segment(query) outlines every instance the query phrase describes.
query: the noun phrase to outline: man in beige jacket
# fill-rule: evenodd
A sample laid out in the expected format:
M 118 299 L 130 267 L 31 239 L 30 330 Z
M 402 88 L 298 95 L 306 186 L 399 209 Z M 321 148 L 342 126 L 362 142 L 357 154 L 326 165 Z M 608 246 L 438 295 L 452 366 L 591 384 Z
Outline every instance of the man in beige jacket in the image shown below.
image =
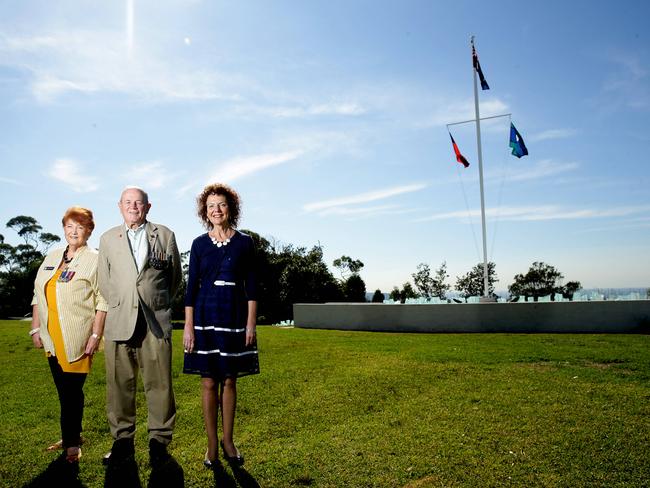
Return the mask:
M 137 187 L 128 187 L 122 193 L 118 204 L 124 223 L 105 232 L 101 237 L 99 250 L 98 281 L 100 291 L 109 305 L 104 332 L 107 392 L 107 415 L 114 442 L 108 463 L 115 466 L 133 456 L 136 415 L 136 390 L 138 371 L 142 374 L 148 411 L 149 452 L 151 464 L 154 468 L 169 458 L 167 447 L 172 438 L 176 410 L 172 386 L 171 363 L 171 301 L 181 281 L 181 264 L 174 233 L 166 227 L 145 220 L 151 206 L 146 192 Z

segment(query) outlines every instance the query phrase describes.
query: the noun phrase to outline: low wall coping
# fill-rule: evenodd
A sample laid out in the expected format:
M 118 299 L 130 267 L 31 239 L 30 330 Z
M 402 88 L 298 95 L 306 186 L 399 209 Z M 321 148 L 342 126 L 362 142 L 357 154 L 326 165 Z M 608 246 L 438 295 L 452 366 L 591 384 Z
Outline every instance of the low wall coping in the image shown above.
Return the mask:
M 466 332 L 554 333 L 650 333 L 650 300 L 611 301 L 603 300 L 582 302 L 546 302 L 419 304 L 339 303 L 310 304 L 300 303 L 293 305 L 295 327 L 304 328 L 396 332 L 443 332 L 447 333 Z

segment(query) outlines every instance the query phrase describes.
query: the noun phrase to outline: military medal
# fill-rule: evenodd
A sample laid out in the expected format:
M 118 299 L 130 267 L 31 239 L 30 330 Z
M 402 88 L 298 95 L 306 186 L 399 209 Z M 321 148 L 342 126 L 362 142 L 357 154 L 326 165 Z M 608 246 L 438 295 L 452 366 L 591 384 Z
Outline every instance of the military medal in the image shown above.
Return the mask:
M 70 271 L 66 270 L 62 272 L 57 281 L 60 282 L 65 283 L 71 281 L 74 275 L 75 275 L 75 271 Z

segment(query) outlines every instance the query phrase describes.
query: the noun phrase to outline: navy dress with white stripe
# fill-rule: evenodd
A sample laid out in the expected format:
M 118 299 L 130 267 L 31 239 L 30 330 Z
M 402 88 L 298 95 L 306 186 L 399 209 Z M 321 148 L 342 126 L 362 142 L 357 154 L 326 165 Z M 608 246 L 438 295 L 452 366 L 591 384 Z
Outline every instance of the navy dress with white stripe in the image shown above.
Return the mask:
M 255 254 L 253 240 L 249 235 L 236 231 L 227 245 L 218 246 L 214 244 L 207 233 L 196 238 L 191 246 L 188 280 L 185 304 L 194 308 L 194 322 L 195 346 L 192 353 L 185 353 L 184 362 L 184 373 L 195 374 L 220 380 L 229 377 L 238 377 L 259 373 L 258 353 L 256 344 L 246 347 L 245 342 L 245 330 L 247 319 L 249 300 L 257 300 L 255 269 Z

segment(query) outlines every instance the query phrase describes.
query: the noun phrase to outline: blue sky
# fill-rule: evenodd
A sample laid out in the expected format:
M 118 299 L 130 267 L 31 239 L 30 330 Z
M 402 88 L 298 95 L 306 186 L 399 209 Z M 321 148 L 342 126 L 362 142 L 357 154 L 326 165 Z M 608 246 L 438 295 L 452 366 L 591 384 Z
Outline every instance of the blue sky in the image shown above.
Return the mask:
M 482 117 L 510 113 L 531 154 L 519 160 L 509 154 L 507 116 L 482 124 L 489 258 L 495 261 L 501 290 L 536 260 L 547 262 L 586 287 L 638 287 L 650 285 L 650 163 L 650 35 L 647 28 L 650 6 L 646 1 L 599 2 L 421 1 L 410 0 L 246 1 L 185 0 L 63 1 L 8 0 L 0 3 L 0 223 L 20 213 L 36 217 L 46 230 L 60 234 L 60 217 L 70 205 L 89 206 L 95 213 L 97 228 L 90 243 L 97 246 L 100 233 L 121 221 L 116 202 L 124 185 L 137 184 L 148 190 L 153 204 L 149 219 L 172 227 L 183 251 L 203 229 L 195 215 L 195 197 L 205 184 L 223 180 L 239 190 L 244 203 L 241 226 L 283 243 L 309 247 L 321 243 L 329 264 L 343 253 L 366 263 L 362 275 L 369 291 L 402 285 L 422 261 L 436 268 L 446 260 L 452 283 L 482 259 L 475 127 L 469 124 L 452 127 L 453 136 L 472 166 L 464 170 L 455 160 L 445 124 L 474 118 L 470 36 L 475 35 L 480 61 L 491 90 L 479 93 Z M 18 242 L 11 229 L 0 230 L 9 242 Z

